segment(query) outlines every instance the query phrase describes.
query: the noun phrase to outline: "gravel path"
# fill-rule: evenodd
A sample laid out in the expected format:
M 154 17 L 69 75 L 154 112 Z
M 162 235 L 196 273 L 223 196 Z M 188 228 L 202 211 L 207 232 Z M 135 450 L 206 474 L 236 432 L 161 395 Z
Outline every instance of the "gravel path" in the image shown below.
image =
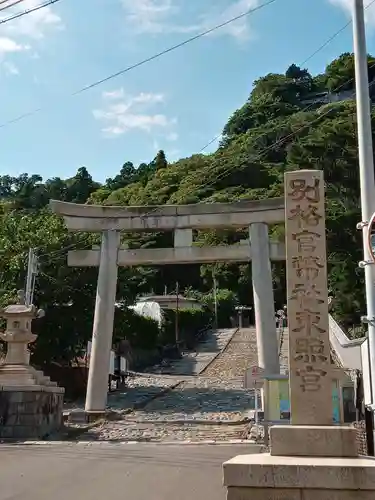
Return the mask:
M 198 370 L 191 376 L 191 365 L 184 360 L 179 360 L 172 365 L 169 375 L 149 374 L 132 378 L 125 392 L 110 395 L 108 406 L 117 413 L 118 419 L 106 422 L 80 436 L 78 440 L 145 441 L 199 441 L 203 440 L 226 441 L 246 438 L 250 426 L 246 422 L 248 411 L 255 408 L 253 391 L 243 390 L 243 379 L 246 368 L 256 363 L 255 329 L 245 329 L 240 331 L 228 330 L 220 331 L 199 346 L 197 355 L 202 361 Z M 143 403 L 145 405 L 130 413 L 125 410 Z M 189 368 L 184 373 L 184 366 Z

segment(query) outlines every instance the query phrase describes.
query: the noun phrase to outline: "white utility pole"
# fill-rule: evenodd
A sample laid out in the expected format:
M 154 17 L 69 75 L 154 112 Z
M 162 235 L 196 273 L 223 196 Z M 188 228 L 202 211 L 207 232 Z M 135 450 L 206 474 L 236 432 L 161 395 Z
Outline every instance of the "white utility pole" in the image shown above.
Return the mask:
M 363 0 L 353 0 L 353 32 L 355 64 L 356 95 L 358 131 L 358 144 L 362 221 L 357 227 L 363 231 L 364 260 L 360 267 L 364 266 L 367 310 L 368 337 L 372 394 L 374 394 L 375 386 L 375 266 L 372 262 L 367 243 L 370 218 L 375 211 L 375 185 L 371 117 L 371 113 L 369 93 L 368 68 Z M 374 400 L 372 395 L 372 404 Z
M 25 301 L 26 305 L 31 305 L 33 302 L 33 298 L 35 286 L 35 280 L 38 270 L 38 260 L 32 248 L 29 249 L 28 260 L 27 275 L 26 282 L 25 297 Z

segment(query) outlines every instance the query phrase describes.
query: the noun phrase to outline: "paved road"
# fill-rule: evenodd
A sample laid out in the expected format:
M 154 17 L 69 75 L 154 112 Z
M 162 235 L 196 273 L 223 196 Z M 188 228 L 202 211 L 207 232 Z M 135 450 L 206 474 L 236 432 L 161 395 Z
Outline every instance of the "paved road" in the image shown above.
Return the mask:
M 1 482 L 0 500 L 36 500 L 47 499 L 62 500 L 79 498 L 81 500 L 102 500 L 106 498 L 122 500 L 126 499 L 137 500 L 206 500 L 211 499 L 222 500 L 226 498 L 225 490 L 222 486 L 222 463 L 235 455 L 248 453 L 248 446 L 170 446 L 141 444 L 120 446 L 104 444 L 87 446 L 78 445 L 16 446 L 0 445 L 0 478 Z

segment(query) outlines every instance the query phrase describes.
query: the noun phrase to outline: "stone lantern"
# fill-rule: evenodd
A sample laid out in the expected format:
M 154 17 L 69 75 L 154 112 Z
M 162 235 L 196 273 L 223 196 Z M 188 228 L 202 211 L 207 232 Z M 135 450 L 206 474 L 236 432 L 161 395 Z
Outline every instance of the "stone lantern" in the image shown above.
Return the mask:
M 36 340 L 37 336 L 31 332 L 31 326 L 33 320 L 44 315 L 44 310 L 37 310 L 34 305 L 26 306 L 23 291 L 18 291 L 18 304 L 10 305 L 0 311 L 0 317 L 6 319 L 7 323 L 5 332 L 0 332 L 0 339 L 4 341 L 7 345 L 7 352 L 4 364 L 0 366 L 0 386 L 9 385 L 51 385 L 53 383 L 39 371 L 33 368 L 29 365 L 30 353 L 29 355 L 28 345 Z
M 0 317 L 6 319 L 7 324 L 5 332 L 0 332 L 0 337 L 7 345 L 7 353 L 4 363 L 0 365 L 0 438 L 42 438 L 59 429 L 62 424 L 62 412 L 64 389 L 59 387 L 40 371 L 30 366 L 28 345 L 36 340 L 37 336 L 31 332 L 32 320 L 44 316 L 44 310 L 38 310 L 34 305 L 26 306 L 23 292 L 19 292 L 17 304 L 9 305 L 0 311 Z
M 37 336 L 31 332 L 31 328 L 32 320 L 38 318 L 38 313 L 34 305 L 26 306 L 24 302 L 23 295 L 19 291 L 19 303 L 14 305 L 9 305 L 0 311 L 0 316 L 7 320 L 7 326 L 5 332 L 0 332 L 0 339 L 7 343 L 7 353 L 5 361 L 5 365 L 29 365 L 28 345 L 36 340 Z

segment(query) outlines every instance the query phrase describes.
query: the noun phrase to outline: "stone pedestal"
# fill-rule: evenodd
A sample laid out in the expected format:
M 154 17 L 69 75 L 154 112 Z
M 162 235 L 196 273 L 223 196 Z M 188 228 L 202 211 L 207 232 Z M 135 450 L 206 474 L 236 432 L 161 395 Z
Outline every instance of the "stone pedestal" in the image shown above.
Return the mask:
M 28 344 L 35 341 L 37 336 L 31 333 L 32 320 L 44 314 L 41 310 L 37 311 L 33 305 L 28 306 L 24 304 L 23 293 L 19 293 L 19 304 L 7 306 L 0 314 L 7 320 L 7 330 L 0 333 L 0 338 L 7 343 L 7 353 L 4 364 L 0 365 L 0 439 L 37 439 L 44 438 L 60 429 L 63 423 L 63 405 L 64 389 L 59 387 L 40 371 L 30 366 Z
M 62 427 L 64 389 L 57 387 L 27 386 L 0 387 L 0 440 L 5 439 L 44 439 Z
M 369 458 L 287 457 L 280 457 L 266 454 L 246 455 L 236 457 L 224 464 L 224 484 L 228 489 L 227 500 L 369 500 L 375 498 L 375 459 Z

